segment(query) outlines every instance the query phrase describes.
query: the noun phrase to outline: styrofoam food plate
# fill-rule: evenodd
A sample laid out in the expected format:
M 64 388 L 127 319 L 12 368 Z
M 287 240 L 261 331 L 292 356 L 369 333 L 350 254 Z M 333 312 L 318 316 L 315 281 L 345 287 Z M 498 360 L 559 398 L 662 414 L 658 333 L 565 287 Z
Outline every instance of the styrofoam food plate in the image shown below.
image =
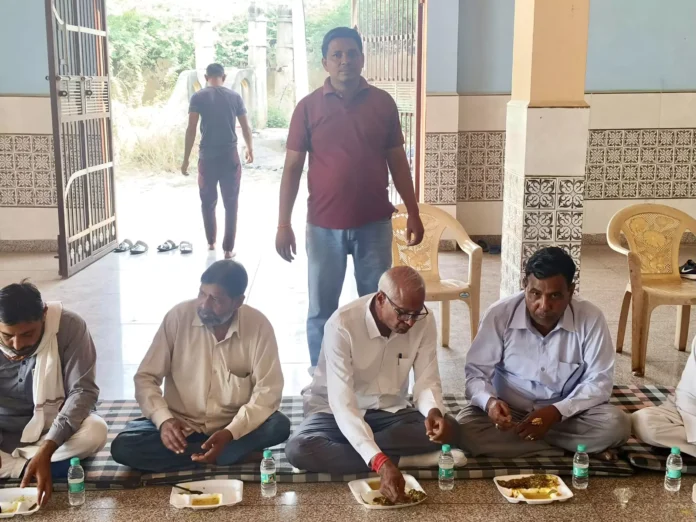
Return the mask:
M 12 504 L 20 498 L 25 498 L 26 500 L 22 501 L 15 512 L 9 513 L 0 513 L 0 518 L 10 518 L 16 515 L 30 515 L 40 510 L 37 502 L 38 492 L 36 487 L 28 487 L 26 488 L 14 488 L 0 489 L 0 507 L 2 510 L 9 509 Z M 35 508 L 29 511 L 29 509 L 33 504 L 37 504 Z
M 220 507 L 233 505 L 241 502 L 243 498 L 243 482 L 238 480 L 207 480 L 203 481 L 180 483 L 178 485 L 188 489 L 202 491 L 205 495 L 220 494 L 222 498 L 220 503 L 212 506 L 193 506 L 191 501 L 199 495 L 191 495 L 182 490 L 173 487 L 170 496 L 170 504 L 176 508 L 181 509 L 186 508 L 196 510 L 216 509 Z
M 533 475 L 531 474 L 520 474 L 516 475 L 498 476 L 493 479 L 498 490 L 505 498 L 508 502 L 513 503 L 542 504 L 549 504 L 555 502 L 564 502 L 573 497 L 573 493 L 559 476 L 551 474 L 547 474 L 557 479 L 559 483 L 558 490 L 559 496 L 554 499 L 534 499 L 518 498 L 512 497 L 512 490 L 501 486 L 498 481 L 503 481 L 528 477 Z
M 414 506 L 419 504 L 426 500 L 414 503 L 404 504 L 400 504 L 392 506 L 388 506 L 374 505 L 369 503 L 372 499 L 382 495 L 379 491 L 380 478 L 370 478 L 351 481 L 348 485 L 357 502 L 366 508 L 379 510 L 404 508 Z M 408 474 L 403 474 L 405 482 L 405 487 L 406 491 L 413 489 L 426 493 L 422 487 L 412 475 Z

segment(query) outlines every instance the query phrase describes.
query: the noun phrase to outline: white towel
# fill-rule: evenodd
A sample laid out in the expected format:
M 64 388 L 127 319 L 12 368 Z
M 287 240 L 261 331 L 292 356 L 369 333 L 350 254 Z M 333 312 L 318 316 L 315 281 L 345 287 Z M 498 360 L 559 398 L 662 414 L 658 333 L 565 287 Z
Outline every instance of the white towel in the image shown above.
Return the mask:
M 63 376 L 57 338 L 62 311 L 62 304 L 58 302 L 48 303 L 43 335 L 38 348 L 35 354 L 36 360 L 33 372 L 33 389 L 34 415 L 23 431 L 21 442 L 27 444 L 33 443 L 39 440 L 43 432 L 50 427 L 57 415 L 65 399 Z

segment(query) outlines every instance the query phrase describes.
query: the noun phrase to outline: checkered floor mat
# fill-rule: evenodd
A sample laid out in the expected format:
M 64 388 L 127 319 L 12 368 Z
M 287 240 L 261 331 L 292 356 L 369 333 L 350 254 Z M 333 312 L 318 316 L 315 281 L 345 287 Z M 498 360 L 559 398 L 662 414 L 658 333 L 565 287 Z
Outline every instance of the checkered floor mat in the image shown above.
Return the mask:
M 103 401 L 98 404 L 97 413 L 103 417 L 109 426 L 108 442 L 105 448 L 94 457 L 84 461 L 87 487 L 91 489 L 112 489 L 131 488 L 149 484 L 163 484 L 213 478 L 233 478 L 248 481 L 260 481 L 258 465 L 254 463 L 225 467 L 207 467 L 194 471 L 160 474 L 140 473 L 115 463 L 110 456 L 110 443 L 129 421 L 142 415 L 135 401 Z M 523 459 L 469 458 L 467 466 L 459 469 L 455 473 L 456 478 L 484 478 L 517 473 L 528 473 L 541 471 L 570 476 L 572 469 L 572 455 L 553 458 L 527 458 Z M 610 463 L 592 459 L 590 466 L 592 475 L 615 476 L 628 476 L 634 472 L 629 462 L 637 467 L 655 470 L 663 470 L 667 454 L 631 439 L 622 450 L 622 455 L 629 459 Z M 661 404 L 674 390 L 666 386 L 615 386 L 611 402 L 630 413 L 643 407 Z M 302 472 L 292 468 L 285 457 L 282 444 L 272 449 L 278 465 L 278 480 L 282 482 L 308 483 L 317 482 L 338 482 L 354 480 L 368 475 L 336 475 Z M 280 410 L 290 418 L 294 431 L 303 419 L 301 397 L 283 397 Z M 451 412 L 457 412 L 467 404 L 462 394 L 444 396 L 446 407 Z M 437 477 L 437 469 L 405 470 L 420 479 L 433 479 Z M 696 459 L 685 459 L 685 473 L 696 473 Z M 15 486 L 16 482 L 0 482 L 0 487 Z M 57 484 L 57 490 L 65 487 Z
M 642 408 L 652 406 L 660 406 L 674 391 L 674 387 L 652 386 L 615 386 L 612 399 L 612 403 L 619 405 L 630 413 Z M 657 448 L 643 443 L 635 438 L 631 438 L 622 449 L 623 456 L 635 467 L 657 471 L 665 471 L 667 458 L 669 454 L 669 449 Z M 696 474 L 696 459 L 687 455 L 682 455 L 684 464 L 682 473 L 689 474 Z

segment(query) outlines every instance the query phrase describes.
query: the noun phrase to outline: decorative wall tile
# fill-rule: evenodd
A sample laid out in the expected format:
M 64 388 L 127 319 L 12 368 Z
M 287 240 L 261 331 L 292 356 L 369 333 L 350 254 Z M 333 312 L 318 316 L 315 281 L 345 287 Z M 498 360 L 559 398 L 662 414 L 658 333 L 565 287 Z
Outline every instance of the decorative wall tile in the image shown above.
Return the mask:
M 53 151 L 53 140 L 51 135 L 23 135 L 1 134 L 0 139 L 0 206 L 9 207 L 47 207 L 56 206 L 57 202 L 55 183 L 55 173 Z
M 457 201 L 500 201 L 503 197 L 503 168 L 505 157 L 505 132 L 460 132 L 458 140 L 459 148 L 458 158 L 459 174 L 457 197 Z
M 588 139 L 588 151 L 586 171 L 587 191 L 586 197 L 591 200 L 612 199 L 669 199 L 694 197 L 690 187 L 686 186 L 693 180 L 691 173 L 696 166 L 696 129 L 612 129 L 610 130 L 591 130 Z

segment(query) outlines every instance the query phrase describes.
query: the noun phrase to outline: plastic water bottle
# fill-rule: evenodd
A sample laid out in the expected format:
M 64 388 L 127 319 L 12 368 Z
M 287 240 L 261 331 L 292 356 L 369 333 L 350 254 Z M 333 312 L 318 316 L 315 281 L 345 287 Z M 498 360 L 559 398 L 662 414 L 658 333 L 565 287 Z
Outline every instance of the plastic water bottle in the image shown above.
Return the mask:
M 273 458 L 271 450 L 265 450 L 263 454 L 263 458 L 260 469 L 261 477 L 261 489 L 262 497 L 268 498 L 275 496 L 277 492 L 276 475 L 276 464 Z
M 439 471 L 438 475 L 439 481 L 439 486 L 440 490 L 449 491 L 454 488 L 454 459 L 452 454 L 450 445 L 446 444 L 442 446 L 442 452 L 439 457 Z
M 581 444 L 577 446 L 577 451 L 574 456 L 573 461 L 573 473 L 572 484 L 575 489 L 585 489 L 588 487 L 589 479 L 589 457 L 586 451 L 586 446 Z
M 679 447 L 673 447 L 667 460 L 664 486 L 667 491 L 673 492 L 677 492 L 680 490 L 682 469 L 683 464 Z
M 70 461 L 70 467 L 68 471 L 68 480 L 69 502 L 70 506 L 82 506 L 85 502 L 85 486 L 84 482 L 85 476 L 84 470 L 80 464 L 80 458 L 72 458 Z

